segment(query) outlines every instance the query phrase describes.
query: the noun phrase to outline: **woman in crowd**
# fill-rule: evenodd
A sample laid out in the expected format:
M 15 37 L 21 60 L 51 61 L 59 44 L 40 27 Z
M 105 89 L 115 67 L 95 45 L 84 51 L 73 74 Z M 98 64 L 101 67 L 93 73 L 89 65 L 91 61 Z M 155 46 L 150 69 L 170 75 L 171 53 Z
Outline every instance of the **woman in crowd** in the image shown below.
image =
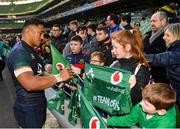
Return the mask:
M 146 86 L 148 83 L 150 78 L 149 67 L 148 69 L 148 64 L 142 52 L 142 40 L 139 31 L 135 30 L 125 30 L 117 32 L 116 32 L 111 35 L 112 39 L 112 44 L 113 48 L 112 50 L 113 56 L 114 54 L 117 59 L 118 60 L 112 63 L 111 67 L 116 67 L 124 69 L 132 72 L 132 74 L 134 74 L 136 79 L 136 83 L 133 88 L 132 86 L 131 89 L 131 97 L 133 105 L 134 105 L 141 101 L 141 92 L 142 88 Z
M 174 24 L 169 24 L 165 29 L 164 37 L 163 38 L 165 41 L 168 48 L 166 52 L 161 53 L 157 54 L 147 54 L 146 57 L 150 63 L 151 65 L 156 66 L 162 66 L 166 67 L 166 70 L 169 81 L 172 86 L 175 90 L 177 94 L 177 103 L 180 110 L 180 23 L 176 23 Z

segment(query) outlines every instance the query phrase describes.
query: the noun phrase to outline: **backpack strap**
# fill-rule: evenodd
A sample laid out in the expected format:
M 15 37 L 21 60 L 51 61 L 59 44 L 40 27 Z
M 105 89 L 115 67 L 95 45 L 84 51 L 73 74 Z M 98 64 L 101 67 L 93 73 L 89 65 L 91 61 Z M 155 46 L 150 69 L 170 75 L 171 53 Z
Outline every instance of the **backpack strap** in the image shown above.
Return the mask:
M 137 64 L 136 68 L 134 72 L 134 75 L 138 75 L 137 74 L 141 66 L 142 65 L 144 65 L 142 63 L 138 63 L 138 66 Z

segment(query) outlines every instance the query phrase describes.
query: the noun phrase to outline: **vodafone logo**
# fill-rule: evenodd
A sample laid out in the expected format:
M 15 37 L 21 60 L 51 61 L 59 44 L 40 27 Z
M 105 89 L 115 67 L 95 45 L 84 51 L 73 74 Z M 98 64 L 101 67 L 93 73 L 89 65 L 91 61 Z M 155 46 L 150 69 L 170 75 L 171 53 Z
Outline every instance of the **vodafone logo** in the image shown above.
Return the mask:
M 62 110 L 64 110 L 64 105 L 61 105 L 60 108 Z
M 98 118 L 96 117 L 92 117 L 89 123 L 89 128 L 92 129 L 100 129 L 100 123 Z
M 56 67 L 58 70 L 62 70 L 64 67 L 65 66 L 61 63 L 57 63 L 56 66 Z
M 113 85 L 117 85 L 118 84 L 122 81 L 123 75 L 121 72 L 117 71 L 115 72 L 111 75 L 111 82 Z

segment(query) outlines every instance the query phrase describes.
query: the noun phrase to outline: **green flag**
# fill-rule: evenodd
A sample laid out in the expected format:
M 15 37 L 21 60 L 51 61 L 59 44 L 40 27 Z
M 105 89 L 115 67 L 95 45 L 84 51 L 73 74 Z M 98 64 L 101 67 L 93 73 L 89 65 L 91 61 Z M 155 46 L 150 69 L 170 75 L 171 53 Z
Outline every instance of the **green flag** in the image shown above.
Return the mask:
M 60 113 L 60 114 L 64 114 L 64 101 L 67 97 L 63 90 L 58 90 L 60 91 L 57 91 L 55 96 L 51 99 L 48 101 L 48 109 L 53 110 L 53 109 Z
M 51 73 L 53 74 L 57 74 L 61 72 L 59 71 L 64 68 L 69 68 L 71 67 L 70 63 L 57 49 L 52 45 L 50 45 L 52 58 L 52 63 L 53 61 L 52 65 L 52 69 Z M 75 75 L 72 80 L 72 83 L 76 84 L 79 83 L 80 79 L 79 81 L 79 78 Z
M 68 60 L 52 45 L 50 45 L 52 58 L 53 63 L 52 66 L 52 72 L 50 73 L 54 74 L 58 74 L 59 73 L 61 69 L 66 68 L 70 68 L 70 64 Z
M 79 98 L 80 104 L 80 111 L 82 126 L 82 128 L 96 129 L 103 128 L 107 128 L 107 127 L 99 114 L 96 110 L 86 98 L 83 94 L 79 88 L 78 87 L 78 91 L 80 98 L 79 96 L 80 100 Z
M 73 93 L 70 99 L 69 106 L 68 104 L 69 109 L 71 109 L 70 113 L 69 114 L 68 119 L 71 124 L 75 126 L 77 122 L 77 118 L 79 117 L 79 107 L 78 102 L 79 104 L 78 95 L 79 95 L 78 90 L 74 90 L 76 91 L 73 91 Z
M 85 71 L 86 76 L 84 81 L 84 85 L 83 92 L 87 99 L 91 102 L 92 102 L 92 105 L 108 112 L 112 115 L 125 114 L 130 112 L 132 105 L 130 94 L 130 88 L 129 79 L 131 75 L 131 72 L 122 69 L 118 69 L 107 67 L 102 67 L 89 64 L 86 64 Z

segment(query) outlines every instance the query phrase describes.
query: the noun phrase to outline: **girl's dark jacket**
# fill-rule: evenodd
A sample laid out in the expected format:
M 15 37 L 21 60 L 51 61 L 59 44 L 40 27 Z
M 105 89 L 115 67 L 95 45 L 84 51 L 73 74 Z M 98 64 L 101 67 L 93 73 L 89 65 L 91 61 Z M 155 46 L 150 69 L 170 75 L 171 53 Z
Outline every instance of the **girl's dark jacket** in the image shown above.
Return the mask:
M 136 78 L 136 82 L 135 86 L 131 89 L 131 98 L 133 105 L 135 105 L 142 100 L 142 94 L 141 96 L 142 92 L 141 94 L 143 88 L 149 83 L 150 75 L 149 68 L 144 65 L 141 65 L 141 66 L 136 75 L 135 74 Z M 126 59 L 124 58 L 122 59 L 118 59 L 118 61 L 115 61 L 111 67 L 120 68 L 130 71 L 133 74 L 134 73 L 137 66 L 138 65 L 138 61 L 137 61 L 133 58 Z

